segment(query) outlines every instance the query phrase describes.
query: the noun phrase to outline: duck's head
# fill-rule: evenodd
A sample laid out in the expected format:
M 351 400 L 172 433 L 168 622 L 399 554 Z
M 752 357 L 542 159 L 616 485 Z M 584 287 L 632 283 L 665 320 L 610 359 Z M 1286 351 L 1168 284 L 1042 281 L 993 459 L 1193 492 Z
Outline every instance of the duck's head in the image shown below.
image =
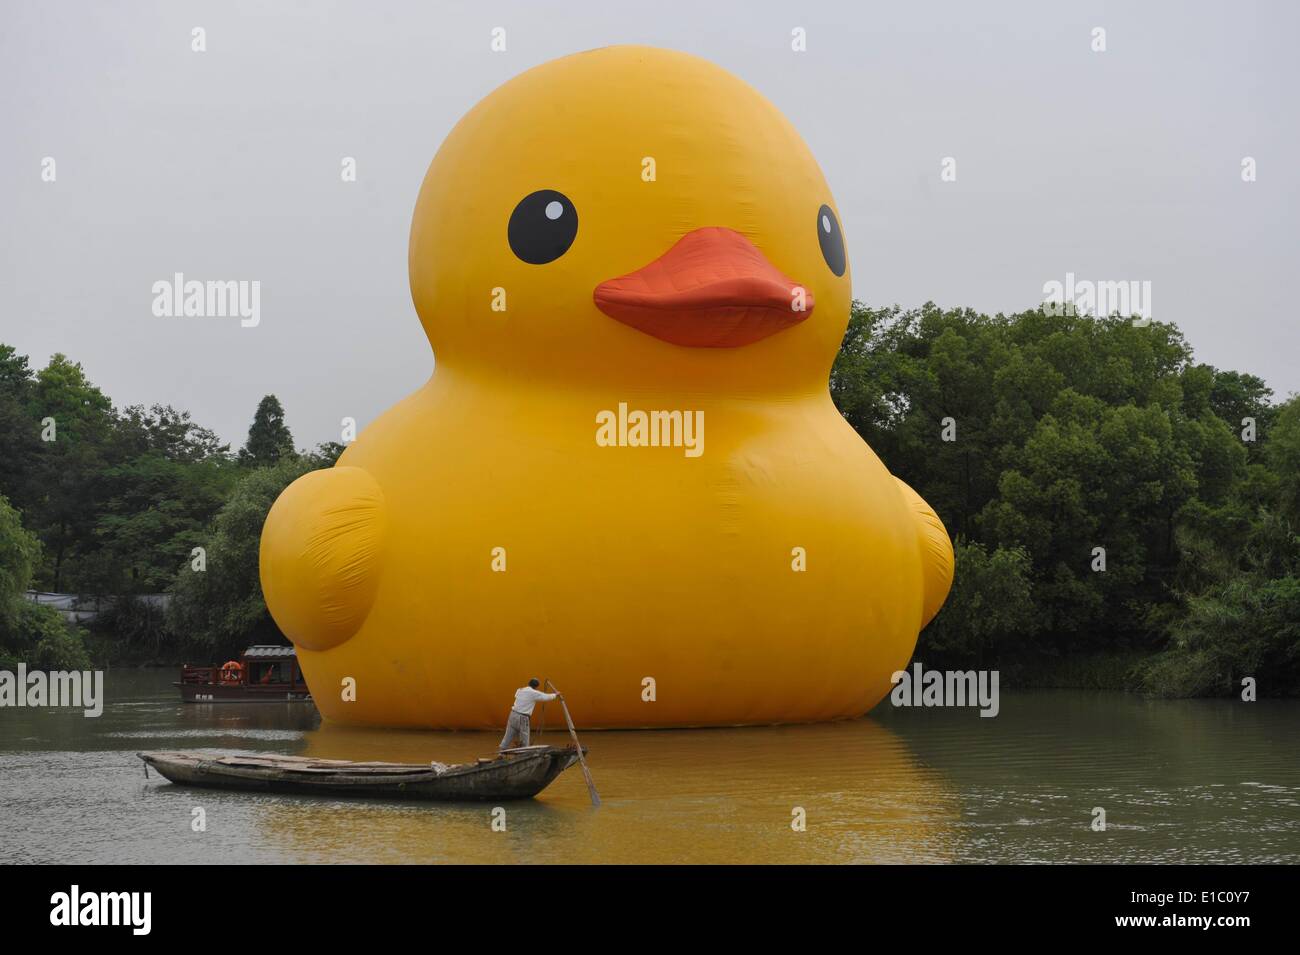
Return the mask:
M 412 222 L 409 267 L 414 302 L 439 363 L 525 379 L 752 394 L 767 391 L 822 392 L 847 322 L 851 287 L 844 240 L 833 197 L 814 158 L 792 125 L 755 89 L 706 60 L 666 50 L 630 46 L 606 48 L 566 57 L 527 71 L 486 96 L 449 134 L 426 174 Z

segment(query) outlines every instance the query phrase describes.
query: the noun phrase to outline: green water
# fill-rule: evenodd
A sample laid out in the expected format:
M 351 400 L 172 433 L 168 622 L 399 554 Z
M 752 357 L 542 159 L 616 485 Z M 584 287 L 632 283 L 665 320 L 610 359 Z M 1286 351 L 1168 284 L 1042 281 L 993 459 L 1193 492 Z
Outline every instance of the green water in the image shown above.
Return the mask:
M 474 733 L 389 732 L 322 726 L 310 704 L 181 705 L 169 671 L 111 671 L 106 675 L 107 705 L 97 720 L 69 710 L 0 709 L 0 862 L 816 862 L 1300 862 L 1300 702 L 1148 701 L 1122 694 L 1055 691 L 1003 694 L 997 718 L 980 718 L 975 710 L 878 708 L 871 717 L 847 723 L 796 727 L 586 734 L 591 767 L 605 805 L 591 810 L 580 772 L 571 769 L 534 801 L 505 804 L 505 832 L 492 830 L 492 806 L 415 804 L 229 793 L 180 788 L 144 774 L 136 750 L 180 748 L 284 753 L 336 758 L 459 761 L 493 751 L 498 737 Z M 1106 810 L 1106 832 L 1092 830 L 1094 807 Z M 194 832 L 195 808 L 204 809 L 207 831 Z M 543 741 L 562 742 L 553 717 Z M 790 827 L 799 809 L 807 819 L 805 832 Z

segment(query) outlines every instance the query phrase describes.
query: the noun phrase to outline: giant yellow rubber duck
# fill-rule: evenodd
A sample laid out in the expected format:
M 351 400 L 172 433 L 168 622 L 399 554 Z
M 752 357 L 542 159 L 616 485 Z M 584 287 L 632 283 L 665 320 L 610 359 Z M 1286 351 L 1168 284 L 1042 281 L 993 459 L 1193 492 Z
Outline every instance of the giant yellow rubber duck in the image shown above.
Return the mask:
M 371 423 L 332 468 L 310 473 L 286 488 L 267 517 L 261 544 L 261 583 L 273 618 L 295 646 L 323 716 L 348 723 L 439 728 L 500 728 L 516 688 L 532 675 L 563 689 L 580 726 L 665 727 L 818 721 L 859 716 L 881 699 L 950 588 L 953 549 L 935 512 L 887 469 L 831 404 L 827 378 L 847 323 L 851 292 L 847 254 L 833 198 L 815 160 L 791 124 L 753 88 L 708 61 L 676 52 L 628 45 L 580 53 L 529 70 L 489 94 L 454 127 L 431 163 L 416 204 L 408 249 L 412 299 L 436 358 L 430 381 Z

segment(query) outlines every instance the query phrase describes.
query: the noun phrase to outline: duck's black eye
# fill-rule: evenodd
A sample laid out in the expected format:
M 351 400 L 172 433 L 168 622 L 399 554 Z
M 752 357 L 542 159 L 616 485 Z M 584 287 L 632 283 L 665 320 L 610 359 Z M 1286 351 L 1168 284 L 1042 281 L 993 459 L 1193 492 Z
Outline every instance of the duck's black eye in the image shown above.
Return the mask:
M 578 226 L 576 209 L 567 197 L 555 190 L 541 190 L 524 197 L 515 208 L 508 223 L 508 239 L 511 249 L 518 258 L 529 264 L 546 264 L 562 256 L 570 247 L 575 239 Z
M 836 276 L 843 276 L 846 268 L 846 255 L 843 237 L 835 215 L 828 205 L 822 205 L 818 211 L 817 220 L 817 233 L 821 250 L 827 265 Z

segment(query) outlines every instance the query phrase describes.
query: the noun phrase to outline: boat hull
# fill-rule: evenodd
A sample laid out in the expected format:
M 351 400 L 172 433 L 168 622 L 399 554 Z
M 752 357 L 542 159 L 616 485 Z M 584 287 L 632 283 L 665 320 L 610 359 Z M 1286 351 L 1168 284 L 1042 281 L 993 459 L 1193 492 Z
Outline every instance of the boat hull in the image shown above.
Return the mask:
M 239 703 L 262 702 L 278 703 L 311 701 L 310 692 L 296 691 L 284 686 L 272 687 L 264 687 L 235 684 L 199 684 L 177 683 L 183 703 Z
M 348 796 L 426 801 L 500 801 L 531 798 L 541 791 L 577 760 L 577 750 L 572 748 L 537 746 L 508 751 L 495 759 L 444 767 L 440 770 L 417 764 L 367 763 L 287 757 L 227 756 L 181 752 L 143 752 L 137 754 L 145 763 L 175 784 L 208 788 L 310 795 Z

